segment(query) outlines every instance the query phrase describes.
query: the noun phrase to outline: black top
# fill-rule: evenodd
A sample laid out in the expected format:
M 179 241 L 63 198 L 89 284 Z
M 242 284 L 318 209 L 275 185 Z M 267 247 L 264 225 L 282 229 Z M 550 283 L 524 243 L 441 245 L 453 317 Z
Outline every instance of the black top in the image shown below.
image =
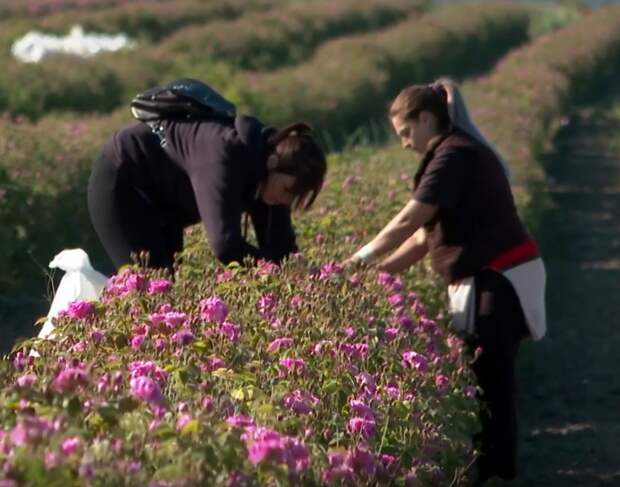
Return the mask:
M 416 187 L 413 198 L 421 202 L 437 206 L 439 210 L 434 218 L 425 225 L 428 246 L 433 268 L 449 283 L 473 275 L 507 250 L 530 238 L 518 215 L 507 176 L 501 163 L 493 151 L 461 131 L 452 131 L 434 142 L 423 158 L 416 177 Z
M 269 206 L 256 197 L 259 182 L 266 176 L 267 139 L 273 130 L 262 125 L 257 119 L 245 115 L 214 120 L 171 120 L 163 123 L 164 135 L 167 141 L 166 149 L 160 147 L 159 138 L 142 122 L 118 130 L 104 148 L 102 157 L 129 172 L 132 190 L 140 191 L 167 218 L 171 218 L 186 226 L 202 221 L 210 244 L 217 258 L 225 263 L 235 260 L 240 262 L 247 256 L 277 261 L 297 250 L 290 209 L 284 206 Z M 241 230 L 241 217 L 245 211 L 251 216 L 260 248 L 250 245 L 243 237 Z

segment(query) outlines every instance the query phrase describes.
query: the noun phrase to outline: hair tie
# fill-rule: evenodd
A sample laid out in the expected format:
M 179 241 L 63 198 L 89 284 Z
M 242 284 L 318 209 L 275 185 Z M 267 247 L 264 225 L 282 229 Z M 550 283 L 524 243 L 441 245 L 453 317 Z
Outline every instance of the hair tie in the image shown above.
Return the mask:
M 447 100 L 447 92 L 444 87 L 440 83 L 436 82 L 433 83 L 428 85 L 428 89 L 429 88 L 435 93 L 444 99 Z

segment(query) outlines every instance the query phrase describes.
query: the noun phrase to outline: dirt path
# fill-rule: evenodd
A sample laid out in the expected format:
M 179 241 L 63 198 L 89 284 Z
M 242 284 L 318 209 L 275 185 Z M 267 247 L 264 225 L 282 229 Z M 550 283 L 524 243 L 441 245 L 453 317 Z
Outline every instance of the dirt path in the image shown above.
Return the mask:
M 620 110 L 615 113 L 603 109 L 591 109 L 577 114 L 559 135 L 554 153 L 549 155 L 549 173 L 553 179 L 550 188 L 552 198 L 558 207 L 549 212 L 542 241 L 548 276 L 547 298 L 549 333 L 542 342 L 525 344 L 520 357 L 519 396 L 521 441 L 520 460 L 521 478 L 511 483 L 496 482 L 490 485 L 574 487 L 620 486 L 620 145 L 609 143 L 614 139 L 620 142 Z

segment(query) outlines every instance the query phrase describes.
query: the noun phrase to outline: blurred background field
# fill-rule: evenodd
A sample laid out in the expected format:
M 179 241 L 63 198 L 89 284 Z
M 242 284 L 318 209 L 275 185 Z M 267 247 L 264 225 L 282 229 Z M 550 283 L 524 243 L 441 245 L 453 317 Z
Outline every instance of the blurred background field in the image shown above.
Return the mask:
M 43 295 L 45 266 L 55 252 L 70 245 L 87 248 L 98 268 L 110 269 L 87 220 L 84 194 L 89 168 L 103 142 L 122 124 L 132 122 L 126 105 L 135 93 L 178 77 L 189 76 L 207 81 L 246 111 L 277 127 L 296 119 L 308 120 L 321 133 L 328 149 L 339 150 L 360 143 L 384 143 L 388 133 L 385 116 L 387 105 L 401 87 L 413 82 L 427 82 L 443 74 L 461 80 L 477 78 L 493 71 L 493 67 L 514 48 L 531 43 L 569 23 L 580 24 L 591 12 L 581 5 L 469 4 L 438 6 L 422 0 L 292 1 L 257 0 L 177 1 L 141 1 L 133 2 L 110 1 L 4 2 L 0 25 L 0 55 L 4 71 L 0 81 L 0 135 L 1 233 L 3 254 L 0 258 L 0 296 Z M 77 23 L 87 32 L 124 33 L 137 42 L 137 48 L 84 59 L 67 55 L 52 56 L 39 63 L 21 63 L 10 54 L 13 42 L 31 30 L 64 36 Z

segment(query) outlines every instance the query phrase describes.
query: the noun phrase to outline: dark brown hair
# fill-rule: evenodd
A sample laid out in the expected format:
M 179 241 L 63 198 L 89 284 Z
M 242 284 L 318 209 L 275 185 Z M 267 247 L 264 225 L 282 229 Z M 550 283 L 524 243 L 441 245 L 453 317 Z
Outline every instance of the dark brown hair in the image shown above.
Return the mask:
M 441 132 L 449 130 L 451 121 L 448 109 L 448 100 L 447 94 L 444 88 L 441 84 L 436 83 L 431 85 L 412 85 L 402 90 L 391 105 L 389 114 L 391 118 L 398 116 L 405 120 L 416 120 L 422 111 L 426 111 L 431 113 L 437 118 L 437 129 Z
M 295 184 L 292 190 L 295 194 L 296 198 L 293 205 L 295 209 L 301 208 L 305 210 L 310 208 L 322 188 L 327 168 L 326 157 L 315 137 L 312 129 L 308 124 L 301 122 L 292 124 L 278 131 L 270 138 L 269 143 L 273 148 L 270 157 L 276 159 L 275 171 L 281 172 L 295 177 Z
M 400 116 L 405 120 L 416 119 L 421 111 L 429 111 L 436 116 L 438 125 L 437 129 L 444 134 L 449 132 L 451 128 L 457 129 L 465 133 L 492 151 L 502 165 L 509 178 L 510 172 L 507 162 L 497 150 L 486 138 L 481 132 L 471 118 L 463 96 L 456 83 L 451 79 L 443 77 L 438 79 L 434 83 L 427 85 L 414 85 L 402 90 L 392 104 L 390 111 L 390 117 Z

